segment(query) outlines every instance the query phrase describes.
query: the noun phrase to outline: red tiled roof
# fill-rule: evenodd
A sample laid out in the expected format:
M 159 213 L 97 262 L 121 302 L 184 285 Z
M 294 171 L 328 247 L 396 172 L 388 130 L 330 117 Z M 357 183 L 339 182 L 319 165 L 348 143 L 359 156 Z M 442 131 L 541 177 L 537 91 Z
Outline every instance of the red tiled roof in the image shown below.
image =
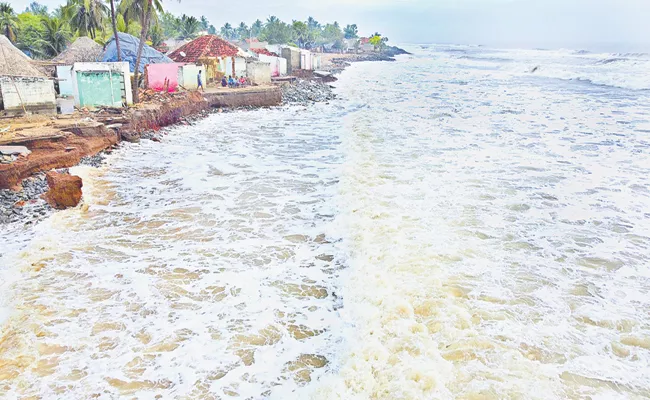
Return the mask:
M 238 53 L 238 48 L 215 35 L 204 35 L 180 47 L 169 54 L 167 56 L 176 62 L 188 62 L 190 63 L 197 62 L 200 57 L 235 57 Z M 181 52 L 186 55 L 182 57 Z
M 251 51 L 257 54 L 261 54 L 269 56 L 278 57 L 280 57 L 275 53 L 269 51 L 269 50 L 261 48 L 252 48 Z

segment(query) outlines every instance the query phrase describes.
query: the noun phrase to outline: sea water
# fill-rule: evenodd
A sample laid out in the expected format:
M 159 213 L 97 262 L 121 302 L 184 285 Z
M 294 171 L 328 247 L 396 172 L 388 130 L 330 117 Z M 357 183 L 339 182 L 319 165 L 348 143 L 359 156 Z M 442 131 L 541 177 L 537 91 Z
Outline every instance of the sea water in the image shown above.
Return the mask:
M 418 46 L 394 63 L 359 63 L 346 70 L 335 85 L 338 99 L 326 104 L 215 114 L 193 125 L 170 128 L 161 143 L 123 144 L 101 168 L 77 167 L 72 172 L 84 178 L 84 206 L 59 212 L 35 226 L 3 226 L 1 267 L 0 398 L 275 399 L 640 399 L 650 397 L 650 254 L 650 57 L 643 54 L 594 54 L 582 51 L 502 50 L 463 46 Z

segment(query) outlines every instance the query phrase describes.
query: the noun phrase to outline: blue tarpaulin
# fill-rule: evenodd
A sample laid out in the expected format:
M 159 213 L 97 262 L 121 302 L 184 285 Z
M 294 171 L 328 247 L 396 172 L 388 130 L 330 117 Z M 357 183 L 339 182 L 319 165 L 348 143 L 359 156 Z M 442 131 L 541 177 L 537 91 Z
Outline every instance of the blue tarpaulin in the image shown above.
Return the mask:
M 128 61 L 130 66 L 130 72 L 134 72 L 139 43 L 139 39 L 131 35 L 124 33 L 118 33 L 122 61 Z M 143 50 L 139 69 L 140 73 L 144 73 L 144 68 L 146 64 L 166 63 L 172 63 L 172 60 L 146 44 L 145 43 Z M 102 60 L 104 62 L 117 62 L 117 50 L 114 37 L 111 37 L 111 39 L 106 45 Z

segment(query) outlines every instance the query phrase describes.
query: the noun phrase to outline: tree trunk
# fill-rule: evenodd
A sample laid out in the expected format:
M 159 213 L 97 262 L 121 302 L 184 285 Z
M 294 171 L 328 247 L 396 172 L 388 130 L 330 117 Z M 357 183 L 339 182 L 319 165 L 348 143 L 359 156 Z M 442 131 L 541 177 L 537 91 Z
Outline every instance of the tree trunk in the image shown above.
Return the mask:
M 117 61 L 120 62 L 121 60 L 121 51 L 116 21 L 116 17 L 114 4 L 114 0 L 110 0 L 111 13 L 112 23 L 117 52 Z
M 139 69 L 141 61 L 141 57 L 148 31 L 151 15 L 153 5 L 149 4 L 148 10 L 145 16 L 144 22 L 142 27 L 138 49 L 134 72 L 133 98 L 134 103 L 139 103 Z

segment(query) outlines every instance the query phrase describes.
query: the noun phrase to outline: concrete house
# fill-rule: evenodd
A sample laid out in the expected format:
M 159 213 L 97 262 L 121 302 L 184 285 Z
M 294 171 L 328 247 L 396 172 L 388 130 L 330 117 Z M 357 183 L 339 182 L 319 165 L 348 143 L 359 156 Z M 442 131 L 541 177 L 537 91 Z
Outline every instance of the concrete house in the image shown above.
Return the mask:
M 258 55 L 260 61 L 270 64 L 271 72 L 271 76 L 274 77 L 285 76 L 287 73 L 287 63 L 286 59 L 275 56 L 271 56 L 263 54 Z
M 133 104 L 132 95 L 130 74 L 128 62 L 99 62 L 95 63 L 75 63 L 73 67 L 72 74 L 73 89 L 75 98 L 75 105 L 79 107 L 98 107 L 102 106 L 115 107 L 122 107 Z
M 44 72 L 32 65 L 31 59 L 14 46 L 4 35 L 0 35 L 0 115 L 19 115 L 27 113 L 40 114 L 56 114 L 56 100 L 53 80 L 48 77 Z
M 299 48 L 289 47 L 283 47 L 281 51 L 281 56 L 287 60 L 287 73 L 292 74 L 294 70 L 301 69 L 301 51 Z

